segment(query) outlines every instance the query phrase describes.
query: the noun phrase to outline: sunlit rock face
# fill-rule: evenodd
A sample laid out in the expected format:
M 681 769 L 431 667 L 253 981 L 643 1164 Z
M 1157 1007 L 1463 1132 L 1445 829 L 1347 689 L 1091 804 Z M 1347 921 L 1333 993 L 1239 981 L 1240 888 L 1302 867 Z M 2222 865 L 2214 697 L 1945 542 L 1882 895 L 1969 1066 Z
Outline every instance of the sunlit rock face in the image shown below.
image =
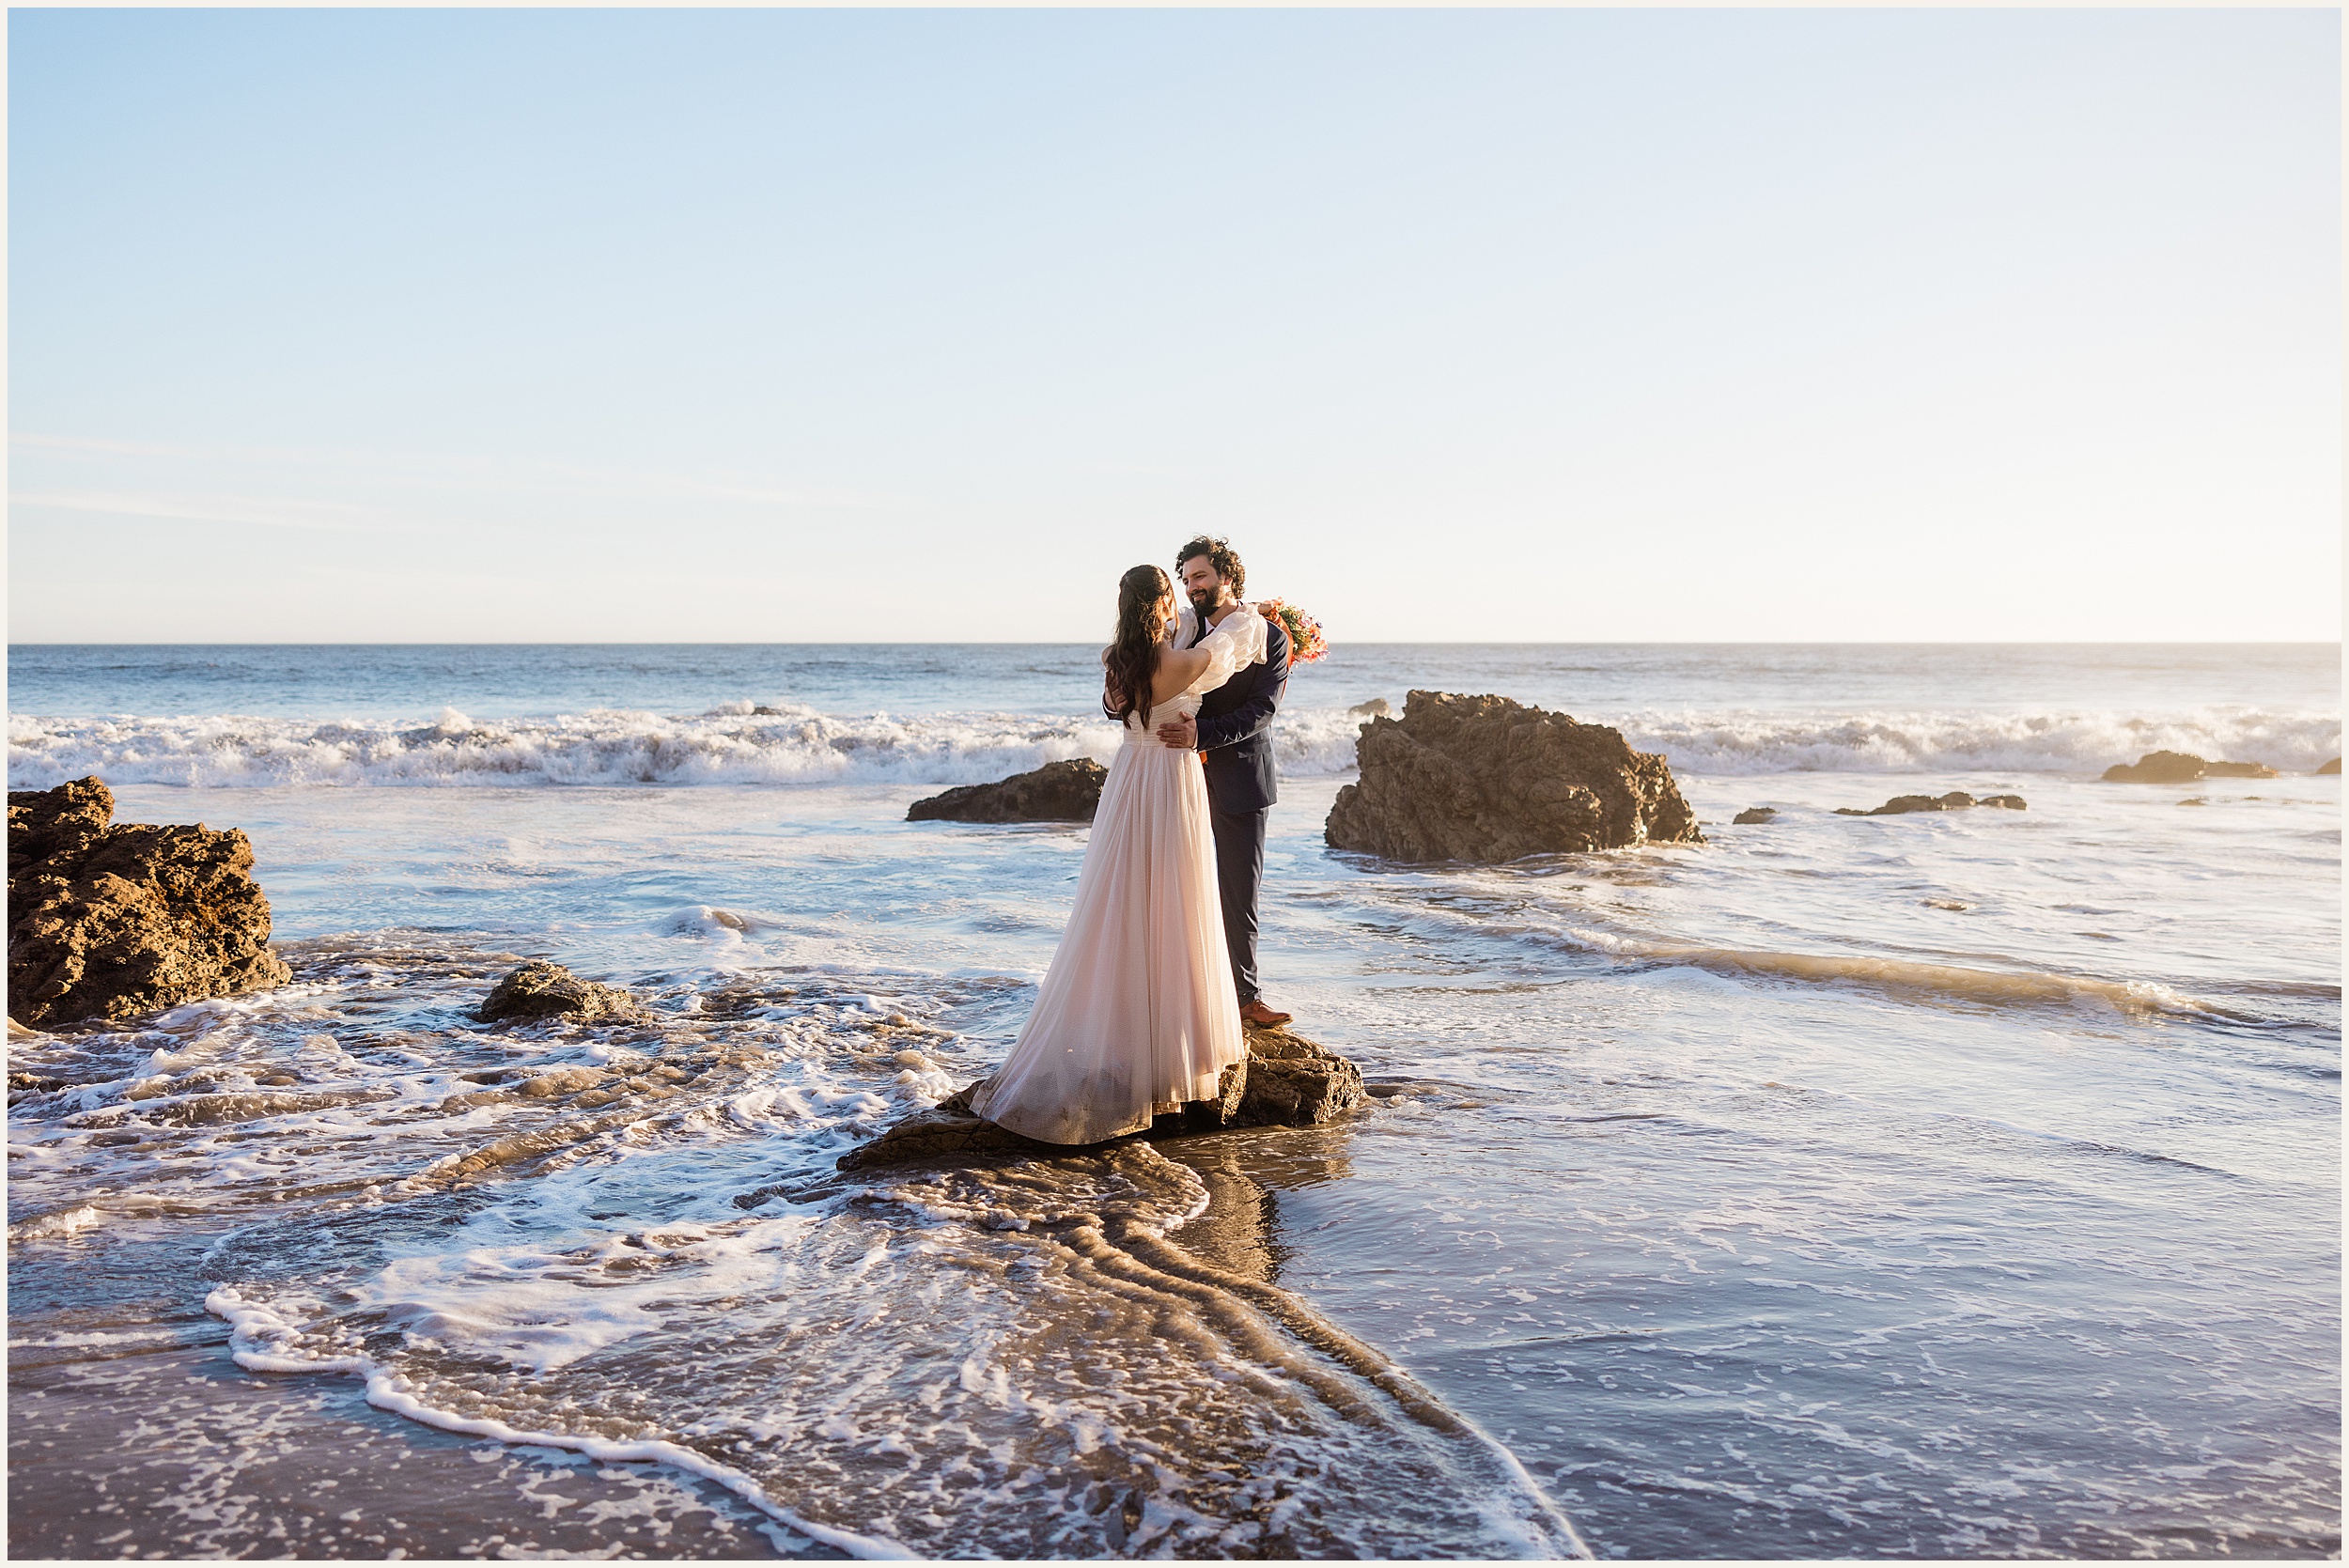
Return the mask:
M 87 1018 L 120 1018 L 196 1000 L 255 991 L 285 983 L 290 970 L 269 951 L 270 904 L 252 874 L 253 849 L 241 830 L 213 831 L 201 826 L 113 825 L 113 797 L 94 775 L 46 790 L 9 793 L 8 980 L 10 1017 L 42 1029 Z
M 1324 831 L 1330 846 L 1410 862 L 1455 860 L 1495 862 L 1540 854 L 1625 847 L 1645 844 L 1701 843 L 1703 839 L 1662 754 L 1634 752 L 1618 731 L 1492 695 L 1469 696 L 1413 691 L 1401 719 L 1372 718 L 1356 744 L 1361 781 L 1340 790 Z

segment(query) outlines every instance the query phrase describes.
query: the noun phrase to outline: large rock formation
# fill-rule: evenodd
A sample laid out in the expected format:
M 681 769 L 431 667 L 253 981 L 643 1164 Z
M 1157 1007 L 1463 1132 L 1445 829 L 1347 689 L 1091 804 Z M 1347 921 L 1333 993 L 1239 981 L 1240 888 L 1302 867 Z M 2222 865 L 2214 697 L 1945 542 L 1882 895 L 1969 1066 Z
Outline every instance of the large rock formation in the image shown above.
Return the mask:
M 2027 802 L 2020 795 L 2003 794 L 1976 798 L 1963 791 L 1952 791 L 1939 797 L 1914 795 L 1894 797 L 1879 807 L 1866 810 L 1855 808 L 1836 808 L 1834 815 L 1867 816 L 1956 810 L 1983 807 L 2027 810 Z
M 1648 843 L 1700 843 L 1703 840 L 1662 755 L 1632 751 L 1618 731 L 1490 695 L 1470 696 L 1413 691 L 1401 720 L 1372 718 L 1356 742 L 1361 781 L 1342 788 L 1325 824 L 1330 846 L 1406 861 L 1503 862 L 1537 854 L 1614 848 Z
M 2276 769 L 2261 762 L 2208 761 L 2197 755 L 2169 751 L 2156 751 L 2143 754 L 2137 764 L 2117 764 L 2108 768 L 2102 776 L 2103 781 L 2168 784 L 2193 782 L 2206 777 L 2277 778 Z
M 1097 809 L 1108 769 L 1087 757 L 1049 763 L 1042 768 L 992 784 L 960 786 L 912 803 L 907 814 L 907 821 L 940 819 L 987 823 L 1031 821 L 1091 821 Z
M 215 831 L 201 826 L 112 825 L 113 797 L 101 781 L 91 776 L 45 791 L 10 791 L 8 798 L 8 1009 L 11 1018 L 40 1029 L 87 1018 L 116 1019 L 205 998 L 240 994 L 284 984 L 290 970 L 267 949 L 272 911 L 253 874 L 254 853 L 242 831 Z
M 2322 765 L 2316 771 L 2317 776 L 2339 776 L 2342 770 L 2342 759 L 2337 756 Z
M 1359 1071 L 1350 1061 L 1287 1029 L 1249 1030 L 1249 1058 L 1224 1070 L 1217 1097 L 1160 1117 L 1142 1137 L 1154 1139 L 1236 1127 L 1317 1126 L 1360 1107 L 1368 1098 Z M 977 1117 L 970 1108 L 975 1082 L 933 1108 L 905 1117 L 837 1159 L 838 1169 L 847 1172 L 927 1160 L 975 1161 L 1066 1155 L 1078 1148 L 1029 1139 Z
M 522 965 L 502 977 L 477 1009 L 476 1016 L 484 1023 L 514 1018 L 527 1020 L 564 1016 L 588 1021 L 602 1018 L 637 1017 L 641 1010 L 634 998 L 625 990 L 579 978 L 563 966 L 539 959 Z

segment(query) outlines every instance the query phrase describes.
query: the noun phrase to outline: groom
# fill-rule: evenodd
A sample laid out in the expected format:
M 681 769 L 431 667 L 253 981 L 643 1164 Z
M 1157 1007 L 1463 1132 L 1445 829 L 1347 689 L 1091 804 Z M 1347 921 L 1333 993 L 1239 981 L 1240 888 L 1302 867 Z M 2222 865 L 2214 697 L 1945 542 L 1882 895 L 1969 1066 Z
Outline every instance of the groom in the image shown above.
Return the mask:
M 1225 933 L 1241 1017 L 1250 1026 L 1268 1027 L 1288 1022 L 1293 1015 L 1273 1009 L 1260 999 L 1257 970 L 1258 902 L 1268 809 L 1278 799 L 1269 724 L 1284 691 L 1290 662 L 1290 641 L 1279 621 L 1268 617 L 1266 660 L 1237 672 L 1222 686 L 1206 694 L 1196 717 L 1169 722 L 1156 732 L 1167 746 L 1198 750 L 1204 763 Z M 1245 578 L 1244 566 L 1224 540 L 1202 536 L 1184 545 L 1176 559 L 1176 574 L 1190 601 L 1178 631 L 1178 645 L 1190 647 L 1237 607 Z

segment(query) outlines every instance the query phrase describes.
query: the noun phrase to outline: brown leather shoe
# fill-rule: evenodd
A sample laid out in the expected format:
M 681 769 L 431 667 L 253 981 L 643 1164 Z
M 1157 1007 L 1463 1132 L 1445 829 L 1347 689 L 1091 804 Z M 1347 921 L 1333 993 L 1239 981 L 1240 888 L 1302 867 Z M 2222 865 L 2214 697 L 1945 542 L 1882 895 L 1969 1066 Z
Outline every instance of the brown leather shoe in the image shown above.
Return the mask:
M 1258 999 L 1244 1003 L 1239 1010 L 1243 1021 L 1251 1027 L 1270 1028 L 1283 1025 L 1292 1020 L 1293 1014 L 1273 1009 Z

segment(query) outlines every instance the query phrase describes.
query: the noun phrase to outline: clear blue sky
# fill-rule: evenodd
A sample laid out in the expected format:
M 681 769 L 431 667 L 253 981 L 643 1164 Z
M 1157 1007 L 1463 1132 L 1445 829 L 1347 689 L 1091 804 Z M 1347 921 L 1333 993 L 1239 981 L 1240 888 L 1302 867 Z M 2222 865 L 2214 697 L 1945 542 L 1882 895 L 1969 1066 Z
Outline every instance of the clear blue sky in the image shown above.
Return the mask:
M 1349 640 L 2335 639 L 2341 631 L 2341 23 L 2330 11 L 15 11 L 9 16 L 10 634 L 13 640 L 1093 640 L 1105 634 L 1115 575 L 1202 527 L 1232 536 L 1259 591 L 1298 598 Z

